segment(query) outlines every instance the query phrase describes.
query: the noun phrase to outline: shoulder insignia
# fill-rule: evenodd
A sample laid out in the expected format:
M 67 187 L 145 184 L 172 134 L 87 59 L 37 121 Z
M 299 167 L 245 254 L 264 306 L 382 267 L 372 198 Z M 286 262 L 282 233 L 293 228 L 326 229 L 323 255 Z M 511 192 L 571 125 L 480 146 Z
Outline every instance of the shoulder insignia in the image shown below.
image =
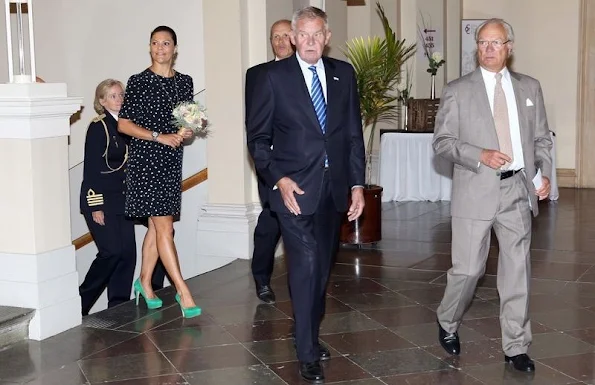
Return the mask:
M 103 120 L 106 116 L 105 114 L 101 114 L 97 116 L 91 121 L 95 123 L 100 121 Z

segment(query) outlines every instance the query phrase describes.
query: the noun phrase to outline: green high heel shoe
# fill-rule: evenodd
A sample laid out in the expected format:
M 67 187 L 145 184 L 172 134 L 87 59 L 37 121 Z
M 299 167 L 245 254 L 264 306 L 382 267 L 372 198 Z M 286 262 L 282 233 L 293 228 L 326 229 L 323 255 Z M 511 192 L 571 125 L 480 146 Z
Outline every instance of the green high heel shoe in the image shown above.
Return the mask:
M 136 305 L 139 306 L 139 297 L 142 296 L 146 303 L 148 309 L 156 309 L 161 308 L 163 303 L 161 299 L 157 297 L 153 298 L 148 298 L 142 286 L 139 278 L 133 283 L 134 292 L 136 300 Z
M 182 306 L 180 294 L 176 294 L 175 297 L 176 300 L 180 306 L 182 312 L 183 318 L 192 318 L 201 315 L 201 308 L 197 306 L 191 307 L 186 308 Z

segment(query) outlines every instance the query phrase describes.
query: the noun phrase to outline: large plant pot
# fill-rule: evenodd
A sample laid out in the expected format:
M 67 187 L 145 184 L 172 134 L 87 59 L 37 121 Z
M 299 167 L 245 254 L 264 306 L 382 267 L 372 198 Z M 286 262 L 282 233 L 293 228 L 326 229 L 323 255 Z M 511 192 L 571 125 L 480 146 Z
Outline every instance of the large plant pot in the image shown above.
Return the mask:
M 379 242 L 382 237 L 381 203 L 382 187 L 375 185 L 366 185 L 364 191 L 365 207 L 361 216 L 356 220 L 352 222 L 348 221 L 346 214 L 344 218 L 341 227 L 340 238 L 340 242 L 344 244 L 354 244 L 358 245 Z

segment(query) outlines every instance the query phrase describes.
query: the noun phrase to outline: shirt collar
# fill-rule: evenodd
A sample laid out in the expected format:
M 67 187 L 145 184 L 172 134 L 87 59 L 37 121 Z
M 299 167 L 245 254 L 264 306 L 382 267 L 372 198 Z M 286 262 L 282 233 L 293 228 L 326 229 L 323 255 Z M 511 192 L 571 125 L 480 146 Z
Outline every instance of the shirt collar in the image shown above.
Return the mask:
M 106 109 L 106 112 L 110 114 L 116 121 L 117 123 L 118 119 L 118 115 L 113 113 L 110 111 Z
M 303 72 L 304 71 L 309 70 L 310 64 L 301 59 L 298 52 L 296 50 L 296 57 L 299 64 Z M 321 57 L 314 66 L 315 65 L 317 68 L 317 70 L 324 70 L 324 64 Z
M 487 70 L 482 67 L 480 67 L 484 81 L 488 81 L 495 82 L 495 73 Z M 510 82 L 510 73 L 506 66 L 498 73 L 501 73 L 503 79 Z

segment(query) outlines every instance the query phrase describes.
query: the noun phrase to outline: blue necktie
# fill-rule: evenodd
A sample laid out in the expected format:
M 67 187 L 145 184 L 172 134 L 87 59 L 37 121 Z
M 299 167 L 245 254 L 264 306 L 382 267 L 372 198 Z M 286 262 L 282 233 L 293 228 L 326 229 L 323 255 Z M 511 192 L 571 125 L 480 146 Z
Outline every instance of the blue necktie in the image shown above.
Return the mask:
M 313 75 L 311 87 L 311 97 L 317 118 L 321 127 L 322 133 L 325 134 L 326 132 L 326 104 L 320 80 L 318 76 L 316 66 L 313 65 L 308 68 L 312 71 Z M 328 158 L 325 153 L 325 167 L 328 167 Z

